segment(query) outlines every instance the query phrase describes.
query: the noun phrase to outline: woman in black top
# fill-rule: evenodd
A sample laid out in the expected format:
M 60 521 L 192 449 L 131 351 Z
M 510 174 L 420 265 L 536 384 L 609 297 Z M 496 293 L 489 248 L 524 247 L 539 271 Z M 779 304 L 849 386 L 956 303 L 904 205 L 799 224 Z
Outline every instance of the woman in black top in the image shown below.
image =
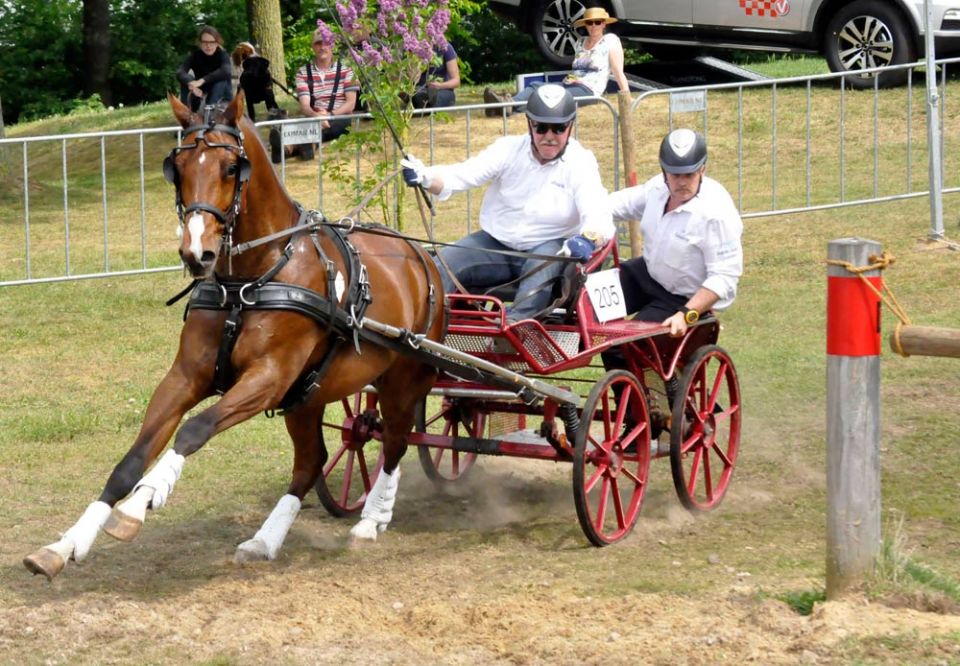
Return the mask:
M 222 47 L 223 40 L 219 32 L 214 27 L 206 25 L 201 28 L 198 35 L 198 47 L 186 59 L 177 71 L 176 75 L 181 84 L 180 97 L 181 101 L 195 111 L 199 110 L 202 99 L 206 97 L 205 104 L 214 104 L 232 99 L 231 81 L 232 71 L 230 57 Z

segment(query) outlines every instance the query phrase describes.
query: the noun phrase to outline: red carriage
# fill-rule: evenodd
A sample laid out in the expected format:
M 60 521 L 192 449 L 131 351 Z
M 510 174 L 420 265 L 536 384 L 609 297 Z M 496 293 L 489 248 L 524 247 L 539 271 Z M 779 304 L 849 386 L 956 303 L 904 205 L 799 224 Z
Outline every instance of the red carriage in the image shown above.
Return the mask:
M 660 324 L 624 319 L 600 321 L 605 288 L 585 284 L 543 321 L 527 320 L 508 325 L 502 299 L 491 295 L 448 294 L 449 324 L 443 344 L 421 341 L 442 371 L 429 397 L 419 403 L 415 429 L 407 443 L 417 446 L 421 466 L 428 477 L 440 487 L 465 476 L 481 454 L 573 463 L 573 492 L 579 523 L 590 542 L 598 547 L 611 544 L 627 536 L 635 525 L 648 483 L 650 459 L 669 456 L 674 484 L 682 505 L 695 513 L 717 507 L 729 486 L 738 453 L 741 423 L 740 392 L 734 364 L 728 353 L 716 345 L 720 327 L 714 315 L 704 317 L 680 338 L 672 338 Z M 377 394 L 372 388 L 342 399 L 343 414 L 324 418 L 325 439 L 331 455 L 315 488 L 329 513 L 343 517 L 359 512 L 379 471 L 380 419 Z M 620 265 L 617 247 L 612 241 L 576 271 L 576 278 L 587 278 Z M 600 352 L 622 344 L 629 369 L 604 371 L 599 361 Z M 394 338 L 402 333 L 388 328 L 380 331 Z

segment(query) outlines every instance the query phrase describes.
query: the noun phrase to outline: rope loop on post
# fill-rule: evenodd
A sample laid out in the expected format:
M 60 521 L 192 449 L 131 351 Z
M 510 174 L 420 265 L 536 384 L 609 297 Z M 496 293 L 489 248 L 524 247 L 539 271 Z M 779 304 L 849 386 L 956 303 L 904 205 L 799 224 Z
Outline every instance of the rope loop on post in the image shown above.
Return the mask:
M 876 270 L 881 271 L 893 264 L 896 259 L 892 254 L 884 251 L 879 255 L 872 255 L 868 258 L 871 263 L 864 266 L 855 266 L 849 262 L 837 260 L 827 260 L 827 264 L 840 267 L 857 276 L 890 310 L 899 320 L 893 335 L 893 349 L 902 356 L 909 356 L 901 347 L 899 341 L 899 334 L 901 326 L 905 325 L 909 326 L 912 322 L 887 283 L 881 275 L 881 290 L 877 289 L 863 274 L 869 271 Z

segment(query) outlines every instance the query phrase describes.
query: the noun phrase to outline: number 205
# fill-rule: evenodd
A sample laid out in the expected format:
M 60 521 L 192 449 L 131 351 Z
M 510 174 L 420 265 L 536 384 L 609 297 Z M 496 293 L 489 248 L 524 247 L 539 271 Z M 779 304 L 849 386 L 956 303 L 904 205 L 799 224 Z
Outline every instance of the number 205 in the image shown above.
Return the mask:
M 597 303 L 599 308 L 614 307 L 620 305 L 621 302 L 619 290 L 606 286 L 605 287 L 595 288 L 593 301 Z

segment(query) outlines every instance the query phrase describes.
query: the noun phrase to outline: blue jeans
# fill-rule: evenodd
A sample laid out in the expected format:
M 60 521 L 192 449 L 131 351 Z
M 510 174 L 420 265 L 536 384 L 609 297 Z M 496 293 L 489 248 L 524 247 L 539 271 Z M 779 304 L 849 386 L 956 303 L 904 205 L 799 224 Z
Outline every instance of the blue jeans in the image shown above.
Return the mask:
M 213 105 L 221 101 L 231 101 L 233 97 L 232 90 L 232 82 L 229 79 L 221 81 L 217 81 L 212 83 L 205 83 L 201 88 L 205 95 L 205 105 Z M 181 84 L 180 91 L 180 101 L 189 106 L 194 112 L 199 111 L 201 99 L 191 95 L 189 89 L 186 85 Z
M 416 90 L 412 100 L 413 107 L 418 109 L 425 108 L 437 108 L 453 106 L 456 104 L 455 90 L 451 89 L 431 89 L 424 86 Z
M 517 295 L 512 306 L 507 308 L 507 316 L 510 322 L 530 318 L 550 305 L 554 281 L 563 271 L 564 263 L 560 261 L 553 262 L 491 252 L 486 250 L 507 251 L 512 250 L 483 230 L 468 235 L 452 246 L 441 247 L 439 253 L 466 290 L 473 293 L 510 282 L 544 264 L 547 266 L 517 284 Z M 531 249 L 530 253 L 542 255 L 554 255 L 563 247 L 564 238 L 547 241 Z M 441 263 L 435 260 L 442 275 L 445 292 L 455 292 L 455 286 Z

